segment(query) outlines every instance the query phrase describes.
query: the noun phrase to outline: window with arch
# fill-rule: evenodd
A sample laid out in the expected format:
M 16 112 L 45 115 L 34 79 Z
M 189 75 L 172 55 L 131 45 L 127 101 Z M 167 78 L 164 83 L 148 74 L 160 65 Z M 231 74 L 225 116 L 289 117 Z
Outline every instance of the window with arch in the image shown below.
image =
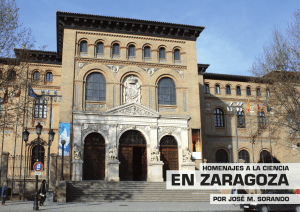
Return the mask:
M 119 58 L 120 56 L 120 45 L 118 43 L 114 43 L 113 45 L 112 52 L 112 56 L 115 57 Z
M 219 149 L 218 151 L 217 149 L 216 156 L 216 163 L 226 163 L 230 162 L 228 160 L 228 155 L 227 151 L 223 149 Z
M 239 159 L 241 159 L 245 160 L 245 163 L 250 163 L 250 156 L 248 151 L 246 150 L 241 150 L 239 153 Z
M 272 156 L 271 155 L 269 151 L 265 150 L 263 150 L 262 152 L 261 150 L 260 157 L 260 161 L 258 162 L 265 163 L 267 163 L 265 162 L 269 163 Z
M 38 80 L 40 77 L 40 73 L 37 71 L 36 70 L 33 74 L 33 80 Z
M 230 85 L 226 85 L 226 94 L 231 94 L 231 89 Z
M 251 87 L 248 86 L 246 89 L 247 96 L 251 96 Z
M 129 59 L 132 59 L 136 57 L 136 50 L 135 45 L 131 45 L 133 44 L 129 45 L 128 50 L 128 55 Z
M 170 78 L 166 77 L 161 79 L 160 79 L 158 83 L 158 104 L 165 105 L 176 105 L 176 87 L 174 81 Z
M 100 57 L 104 55 L 104 43 L 102 42 L 98 42 L 96 46 L 96 53 L 97 57 Z
M 144 49 L 144 58 L 146 59 L 150 59 L 151 57 L 151 47 L 149 46 L 145 46 Z
M 257 88 L 256 91 L 256 96 L 260 97 L 261 95 L 261 93 L 260 88 Z
M 39 147 L 39 150 L 37 154 L 38 146 L 38 145 L 36 145 L 32 148 L 31 161 L 31 170 L 34 170 L 33 166 L 36 161 L 37 163 L 37 160 L 42 163 L 44 164 L 45 154 L 45 150 L 43 146 L 41 145 L 39 145 L 40 149 Z
M 218 85 L 215 85 L 215 94 L 220 94 L 220 85 L 216 84 Z
M 237 114 L 237 127 L 240 128 L 245 128 L 245 116 L 244 111 L 238 111 Z
M 8 73 L 8 78 L 6 79 L 11 80 L 15 80 L 16 78 L 16 71 L 12 70 L 9 70 Z
M 204 93 L 210 93 L 210 89 L 209 84 L 204 84 Z
M 104 76 L 100 73 L 96 72 L 92 72 L 94 73 L 89 74 L 86 79 L 86 85 L 85 96 L 85 100 L 90 101 L 106 101 L 106 80 Z
M 236 88 L 236 95 L 241 95 L 241 88 L 242 87 L 238 86 Z
M 258 124 L 259 128 L 265 128 L 265 116 L 264 112 L 259 112 L 257 113 L 258 117 Z
M 42 99 L 37 99 L 35 102 L 34 118 L 38 118 L 45 119 L 47 116 L 47 101 L 41 98 Z
M 270 97 L 270 89 L 268 87 L 266 90 L 266 97 Z
M 47 72 L 46 77 L 46 81 L 48 82 L 52 82 L 53 78 L 53 74 L 51 72 Z
M 166 51 L 164 47 L 161 47 L 159 50 L 159 57 L 160 61 L 165 61 L 166 59 Z
M 214 111 L 215 127 L 225 127 L 224 118 L 224 113 L 222 109 L 218 108 Z
M 174 52 L 174 59 L 175 63 L 178 62 L 182 61 L 181 60 L 181 56 L 180 49 L 175 49 Z
M 80 53 L 88 53 L 88 45 L 87 41 L 84 40 L 80 42 Z

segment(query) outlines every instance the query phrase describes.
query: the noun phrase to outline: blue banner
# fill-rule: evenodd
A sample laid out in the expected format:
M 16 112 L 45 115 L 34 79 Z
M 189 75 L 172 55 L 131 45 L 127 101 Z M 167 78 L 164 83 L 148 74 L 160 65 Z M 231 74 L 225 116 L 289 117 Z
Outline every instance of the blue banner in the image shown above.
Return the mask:
M 59 146 L 59 155 L 62 155 L 62 147 L 61 140 L 65 140 L 66 141 L 64 147 L 64 156 L 69 156 L 70 154 L 70 140 L 71 124 L 69 123 L 60 123 L 60 129 Z

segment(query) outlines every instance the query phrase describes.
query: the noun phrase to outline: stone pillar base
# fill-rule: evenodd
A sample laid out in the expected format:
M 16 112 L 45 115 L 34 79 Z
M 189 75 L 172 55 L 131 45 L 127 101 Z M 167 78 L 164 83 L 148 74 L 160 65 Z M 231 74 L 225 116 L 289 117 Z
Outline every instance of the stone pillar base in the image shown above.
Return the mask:
M 163 175 L 163 167 L 164 163 L 162 161 L 159 161 L 155 162 L 151 162 L 149 166 L 150 168 L 150 175 L 147 180 L 151 182 L 164 182 Z
M 83 160 L 73 160 L 72 162 L 73 166 L 72 181 L 82 181 L 82 168 Z
M 44 201 L 49 202 L 54 202 L 53 193 L 54 192 L 50 190 L 46 192 L 46 200 Z
M 120 181 L 119 174 L 119 166 L 120 162 L 117 160 L 113 160 L 108 162 L 108 181 L 113 181 L 118 182 Z
M 195 162 L 183 162 L 181 166 L 183 168 L 180 170 L 195 170 L 196 164 Z

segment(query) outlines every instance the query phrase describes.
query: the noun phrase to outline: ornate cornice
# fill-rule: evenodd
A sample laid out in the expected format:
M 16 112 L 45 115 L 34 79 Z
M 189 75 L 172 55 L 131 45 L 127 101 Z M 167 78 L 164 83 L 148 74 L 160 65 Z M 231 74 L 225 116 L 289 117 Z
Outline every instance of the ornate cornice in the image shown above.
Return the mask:
M 151 21 L 135 19 L 104 16 L 84 14 L 75 13 L 59 12 L 59 10 L 56 14 L 57 34 L 57 50 L 59 55 L 62 55 L 63 37 L 64 29 L 73 29 L 93 31 L 99 31 L 112 33 L 118 33 L 138 35 L 145 36 L 157 37 L 182 40 L 189 40 L 196 41 L 197 38 L 204 29 L 204 27 L 198 26 L 187 25 L 170 23 Z
M 85 58 L 77 57 L 76 56 L 75 61 L 82 62 L 102 63 L 105 65 L 118 65 L 131 66 L 146 67 L 157 68 L 161 68 L 180 69 L 187 69 L 187 66 L 173 65 L 161 64 L 153 63 L 149 63 L 137 62 L 129 61 L 111 60 L 107 59 L 89 58 Z

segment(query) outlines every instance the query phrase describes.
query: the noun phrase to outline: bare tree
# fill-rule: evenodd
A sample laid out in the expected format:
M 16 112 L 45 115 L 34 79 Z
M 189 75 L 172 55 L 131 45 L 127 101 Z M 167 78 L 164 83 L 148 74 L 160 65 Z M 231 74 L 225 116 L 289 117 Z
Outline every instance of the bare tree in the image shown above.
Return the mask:
M 259 102 L 264 105 L 264 109 L 268 116 L 267 121 L 263 126 L 259 126 L 256 133 L 252 135 L 256 137 L 261 133 L 270 129 L 270 133 L 279 132 L 279 134 L 285 141 L 285 145 L 291 147 L 299 143 L 300 127 L 300 55 L 300 10 L 296 10 L 292 22 L 288 24 L 288 27 L 285 34 L 281 33 L 276 27 L 273 31 L 272 36 L 268 44 L 263 47 L 263 53 L 258 56 L 252 66 L 251 71 L 256 78 L 254 81 L 267 91 L 262 97 L 258 97 Z

